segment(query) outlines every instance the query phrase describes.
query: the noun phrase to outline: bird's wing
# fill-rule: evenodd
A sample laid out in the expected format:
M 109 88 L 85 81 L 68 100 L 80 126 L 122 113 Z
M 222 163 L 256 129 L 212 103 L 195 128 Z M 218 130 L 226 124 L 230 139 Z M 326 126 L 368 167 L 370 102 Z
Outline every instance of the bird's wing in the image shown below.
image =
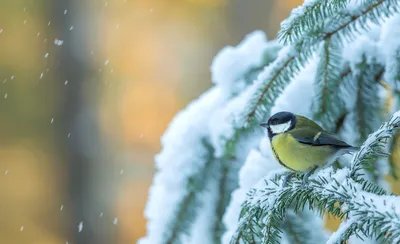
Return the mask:
M 297 141 L 304 144 L 308 144 L 314 146 L 324 146 L 328 145 L 338 147 L 351 147 L 350 145 L 338 139 L 332 135 L 327 132 L 323 131 L 317 132 L 316 134 L 314 130 L 304 129 L 296 129 L 289 132 Z

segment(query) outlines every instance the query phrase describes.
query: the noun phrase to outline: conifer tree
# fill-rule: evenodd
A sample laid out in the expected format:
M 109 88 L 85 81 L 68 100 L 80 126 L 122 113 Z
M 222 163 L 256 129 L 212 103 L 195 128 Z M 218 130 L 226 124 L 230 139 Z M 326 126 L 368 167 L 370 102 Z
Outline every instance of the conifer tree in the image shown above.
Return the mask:
M 400 243 L 400 197 L 393 194 L 384 176 L 390 174 L 396 178 L 395 162 L 387 156 L 396 149 L 399 139 L 396 133 L 400 126 L 400 99 L 400 0 L 305 0 L 303 5 L 293 10 L 288 19 L 282 22 L 277 41 L 269 41 L 261 30 L 251 33 L 236 47 L 225 47 L 215 58 L 211 67 L 213 87 L 176 116 L 161 141 L 163 149 L 156 157 L 157 172 L 154 179 L 145 213 L 148 220 L 147 235 L 139 243 L 233 243 L 341 243 L 348 240 L 352 243 L 363 240 L 393 243 Z M 334 164 L 317 171 L 311 176 L 307 185 L 302 185 L 300 174 L 293 178 L 283 188 L 283 176 L 288 173 L 273 158 L 267 137 L 257 124 L 268 119 L 271 114 L 281 111 L 289 111 L 314 119 L 326 130 L 336 134 L 349 143 L 362 146 L 353 156 L 342 157 Z M 331 233 L 324 229 L 323 217 L 327 212 L 343 221 L 336 232 Z

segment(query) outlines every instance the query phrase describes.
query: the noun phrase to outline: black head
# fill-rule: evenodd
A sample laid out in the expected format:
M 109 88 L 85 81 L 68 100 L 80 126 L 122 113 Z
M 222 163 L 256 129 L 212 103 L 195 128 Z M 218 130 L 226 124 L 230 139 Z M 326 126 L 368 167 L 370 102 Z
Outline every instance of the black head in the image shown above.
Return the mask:
M 259 125 L 267 128 L 270 139 L 275 135 L 286 132 L 294 128 L 296 124 L 296 115 L 292 113 L 288 112 L 278 112 L 269 118 L 269 120 L 265 123 L 263 123 L 259 124 Z

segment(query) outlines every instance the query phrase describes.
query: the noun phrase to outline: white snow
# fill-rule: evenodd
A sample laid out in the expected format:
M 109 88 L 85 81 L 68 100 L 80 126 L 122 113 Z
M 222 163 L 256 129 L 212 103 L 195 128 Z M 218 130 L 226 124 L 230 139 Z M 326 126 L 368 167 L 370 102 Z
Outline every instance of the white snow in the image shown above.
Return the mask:
M 277 64 L 284 62 L 288 59 L 292 50 L 291 48 L 287 48 L 287 49 L 280 51 L 277 59 L 260 73 L 256 81 L 236 97 L 230 100 L 226 106 L 215 112 L 211 119 L 210 127 L 211 139 L 213 145 L 215 149 L 216 158 L 222 155 L 225 149 L 226 142 L 230 140 L 234 136 L 234 132 L 238 129 L 243 128 L 247 121 L 248 115 L 255 106 L 254 102 L 257 101 L 261 91 L 266 85 L 266 83 L 273 74 L 273 68 Z
M 400 14 L 393 16 L 383 27 L 381 35 L 381 39 L 379 45 L 380 50 L 384 56 L 384 59 L 386 67 L 384 76 L 384 80 L 388 82 L 391 86 L 398 90 L 400 89 L 400 83 L 399 79 L 400 69 L 400 64 L 398 63 L 400 59 L 400 28 L 398 28 L 400 25 Z
M 213 229 L 211 229 L 215 226 L 211 223 L 214 223 L 217 203 L 218 195 L 218 179 L 216 178 L 208 181 L 204 191 L 200 193 L 200 197 L 202 206 L 200 208 L 198 218 L 194 222 L 192 227 L 190 233 L 192 233 L 190 237 L 187 237 L 187 241 L 183 241 L 182 243 L 200 244 L 213 243 Z
M 207 148 L 202 145 L 202 140 L 207 137 L 208 131 L 208 121 L 213 110 L 219 107 L 225 100 L 219 88 L 214 87 L 202 95 L 195 101 L 188 105 L 186 109 L 178 113 L 170 124 L 169 127 L 161 139 L 163 150 L 155 157 L 156 165 L 158 171 L 154 178 L 154 182 L 149 191 L 149 200 L 145 210 L 145 214 L 148 219 L 147 230 L 147 236 L 140 241 L 140 243 L 160 243 L 166 233 L 170 231 L 169 225 L 174 219 L 179 204 L 182 198 L 187 194 L 187 190 L 186 186 L 188 178 L 197 174 L 203 169 L 208 161 L 207 156 L 209 152 Z M 159 207 L 162 202 L 162 208 Z
M 79 222 L 78 227 L 78 232 L 82 232 L 83 230 L 83 222 L 81 222 L 83 221 Z
M 343 221 L 340 225 L 338 229 L 331 235 L 326 243 L 327 244 L 333 244 L 340 243 L 341 239 L 341 237 L 345 232 L 352 224 L 356 223 L 357 219 L 355 218 L 351 218 L 353 219 Z
M 353 42 L 347 45 L 346 48 L 343 48 L 342 57 L 348 62 L 353 73 L 356 75 L 358 70 L 356 66 L 362 62 L 363 57 L 366 57 L 367 63 L 373 63 L 374 59 L 382 62 L 381 59 L 382 59 L 379 53 L 379 48 L 376 42 L 371 39 L 368 36 L 364 35 L 361 36 Z
M 60 40 L 56 38 L 54 41 L 54 44 L 58 46 L 61 46 L 62 45 L 64 41 L 62 40 Z
M 264 32 L 260 31 L 255 31 L 246 36 L 242 42 L 237 47 L 228 46 L 224 47 L 216 56 L 213 61 L 211 67 L 212 79 L 213 83 L 217 84 L 222 87 L 223 90 L 230 93 L 236 93 L 241 91 L 246 86 L 246 82 L 243 77 L 250 69 L 258 67 L 263 64 L 264 52 L 267 46 L 267 38 Z

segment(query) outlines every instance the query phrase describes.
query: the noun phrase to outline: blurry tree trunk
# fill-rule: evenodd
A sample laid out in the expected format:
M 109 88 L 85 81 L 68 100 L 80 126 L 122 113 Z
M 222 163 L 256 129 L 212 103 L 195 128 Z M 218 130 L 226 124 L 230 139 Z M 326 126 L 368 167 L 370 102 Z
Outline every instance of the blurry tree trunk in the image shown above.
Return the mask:
M 107 156 L 103 149 L 103 145 L 99 129 L 96 102 L 98 98 L 101 85 L 100 79 L 91 66 L 89 57 L 94 44 L 93 37 L 96 31 L 96 16 L 93 16 L 90 0 L 56 0 L 51 2 L 51 25 L 53 29 L 54 37 L 64 41 L 61 46 L 54 45 L 54 40 L 48 40 L 54 48 L 56 59 L 53 69 L 55 87 L 59 91 L 55 94 L 61 94 L 61 103 L 55 116 L 57 123 L 56 142 L 60 144 L 55 146 L 61 151 L 61 160 L 65 167 L 66 182 L 65 211 L 68 211 L 68 217 L 67 242 L 77 244 L 106 244 L 113 243 L 112 200 L 113 188 L 107 188 L 111 176 L 101 177 L 101 172 L 106 175 L 109 171 L 106 160 Z M 79 226 L 81 221 L 83 224 L 81 232 Z

